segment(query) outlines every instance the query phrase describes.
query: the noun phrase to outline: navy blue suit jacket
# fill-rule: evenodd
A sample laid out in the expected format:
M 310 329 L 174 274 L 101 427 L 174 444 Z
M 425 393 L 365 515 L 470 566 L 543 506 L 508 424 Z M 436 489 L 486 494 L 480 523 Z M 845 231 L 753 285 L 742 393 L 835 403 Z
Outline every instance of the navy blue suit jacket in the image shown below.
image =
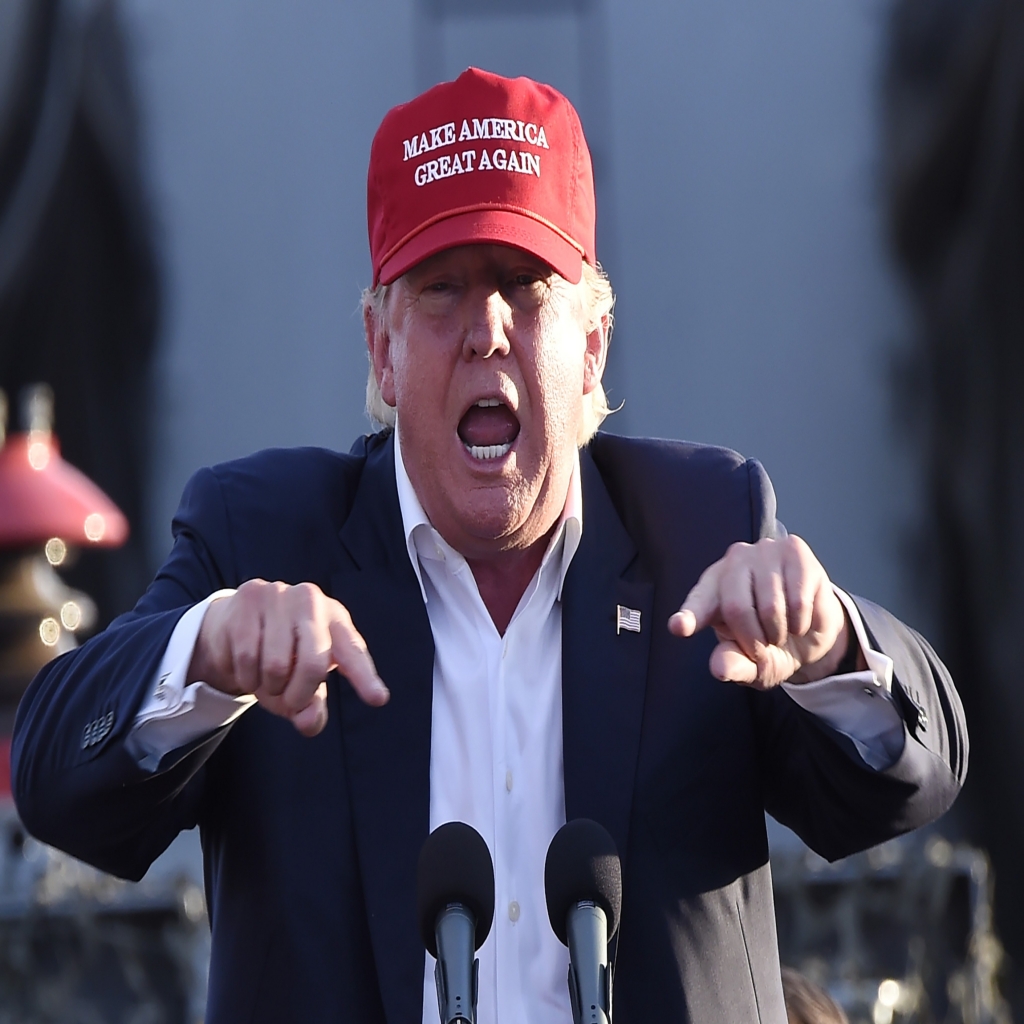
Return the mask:
M 13 746 L 14 787 L 20 814 L 34 835 L 110 872 L 137 879 L 182 828 L 201 827 L 213 937 L 208 1022 L 355 1021 L 420 1024 L 423 956 L 414 916 L 414 868 L 428 830 L 430 731 L 433 646 L 428 619 L 403 540 L 391 440 L 377 434 L 346 455 L 315 449 L 269 451 L 195 474 L 174 520 L 174 550 L 138 606 L 99 636 L 44 668 L 21 703 Z M 618 1024 L 650 1020 L 784 1024 L 764 819 L 765 808 L 828 859 L 843 856 L 931 820 L 951 804 L 966 771 L 966 737 L 961 707 L 946 672 L 924 641 L 879 608 L 858 600 L 873 643 L 895 660 L 895 698 L 906 723 L 905 751 L 892 769 L 876 773 L 862 763 L 848 742 L 778 691 L 759 693 L 712 679 L 706 664 L 715 639 L 709 631 L 685 641 L 670 637 L 665 624 L 703 570 L 736 541 L 753 541 L 777 531 L 773 491 L 761 467 L 720 448 L 600 435 L 580 454 L 586 528 L 562 590 L 564 785 L 567 816 L 598 819 L 614 837 L 624 861 L 624 899 L 615 959 L 615 1013 Z M 127 753 L 124 742 L 180 615 L 210 592 L 254 578 L 314 583 L 347 606 L 393 696 L 382 710 L 363 706 L 343 680 L 330 681 L 328 728 L 312 740 L 257 706 L 231 725 L 145 772 Z M 616 605 L 641 610 L 642 632 L 616 634 Z

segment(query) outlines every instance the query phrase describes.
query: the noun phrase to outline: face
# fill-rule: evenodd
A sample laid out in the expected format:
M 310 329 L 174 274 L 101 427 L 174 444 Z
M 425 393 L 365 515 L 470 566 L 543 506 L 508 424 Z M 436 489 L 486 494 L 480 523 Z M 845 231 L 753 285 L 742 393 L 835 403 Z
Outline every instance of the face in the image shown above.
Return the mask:
M 586 323 L 585 284 L 572 285 L 536 257 L 503 245 L 469 245 L 445 251 L 416 266 L 391 286 L 382 325 L 367 322 L 367 338 L 383 400 L 397 408 L 405 465 L 429 520 L 451 545 L 469 558 L 485 558 L 528 547 L 543 540 L 560 515 L 568 492 L 584 398 L 600 382 L 606 351 L 606 327 Z

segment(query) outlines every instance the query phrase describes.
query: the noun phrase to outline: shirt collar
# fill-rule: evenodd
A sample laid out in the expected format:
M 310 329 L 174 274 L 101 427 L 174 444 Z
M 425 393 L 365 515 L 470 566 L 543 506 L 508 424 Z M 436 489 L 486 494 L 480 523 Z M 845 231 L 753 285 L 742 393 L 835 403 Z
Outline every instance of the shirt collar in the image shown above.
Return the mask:
M 396 421 L 394 433 L 395 467 L 397 488 L 407 552 L 425 603 L 427 598 L 419 561 L 421 550 L 417 543 L 417 536 L 427 535 L 435 549 L 442 548 L 458 559 L 463 557 L 453 550 L 433 527 L 424 511 L 409 477 L 402 456 L 399 425 Z M 583 508 L 579 452 L 574 453 L 574 462 L 564 507 L 543 559 L 542 567 L 561 549 L 558 588 L 558 597 L 560 601 L 566 573 L 580 543 L 583 525 Z

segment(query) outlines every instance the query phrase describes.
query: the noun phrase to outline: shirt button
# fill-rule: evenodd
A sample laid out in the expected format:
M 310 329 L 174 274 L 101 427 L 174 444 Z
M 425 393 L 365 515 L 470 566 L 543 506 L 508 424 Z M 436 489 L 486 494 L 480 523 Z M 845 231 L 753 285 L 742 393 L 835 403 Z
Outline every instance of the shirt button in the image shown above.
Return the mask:
M 517 922 L 520 916 L 520 907 L 517 901 L 514 900 L 509 903 L 508 910 L 508 914 L 510 921 L 514 923 Z
M 507 770 L 505 779 L 506 789 L 511 794 L 513 787 L 513 774 L 511 770 Z
M 863 691 L 866 695 L 873 698 L 875 694 L 873 689 L 869 687 L 863 687 Z

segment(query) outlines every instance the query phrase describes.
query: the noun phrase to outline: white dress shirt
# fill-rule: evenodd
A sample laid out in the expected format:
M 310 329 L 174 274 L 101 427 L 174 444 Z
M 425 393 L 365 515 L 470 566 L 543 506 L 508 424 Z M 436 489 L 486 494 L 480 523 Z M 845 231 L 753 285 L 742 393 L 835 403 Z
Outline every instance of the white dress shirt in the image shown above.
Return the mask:
M 578 456 L 565 505 L 540 567 L 524 593 L 503 636 L 499 634 L 481 598 L 470 565 L 432 528 L 409 481 L 396 435 L 396 475 L 404 529 L 411 562 L 420 582 L 435 643 L 431 728 L 430 787 L 430 829 L 455 819 L 472 825 L 483 836 L 492 855 L 495 873 L 495 915 L 491 931 L 481 949 L 478 1024 L 572 1024 L 566 979 L 569 955 L 549 926 L 543 887 L 543 869 L 548 844 L 565 820 L 563 781 L 561 693 L 561 590 L 567 568 L 579 544 L 583 524 Z M 425 955 L 423 1024 L 437 1021 L 433 958 Z
M 407 476 L 396 431 L 396 479 L 408 553 L 423 595 L 435 645 L 431 730 L 430 828 L 454 819 L 470 823 L 484 838 L 494 860 L 496 892 L 494 924 L 480 952 L 479 1024 L 571 1024 L 566 982 L 567 952 L 550 930 L 543 890 L 543 863 L 549 841 L 565 820 L 562 749 L 561 688 L 561 588 L 584 528 L 578 457 L 564 510 L 538 571 L 523 596 L 503 637 L 498 633 L 481 598 L 468 563 L 431 526 Z M 221 591 L 190 609 L 178 623 L 128 742 L 141 765 L 154 769 L 163 755 L 237 718 L 256 698 L 227 696 L 201 682 L 183 684 L 206 606 L 232 591 Z M 850 738 L 868 765 L 880 770 L 895 762 L 902 750 L 904 726 L 891 700 L 892 659 L 869 648 L 863 622 L 851 598 L 837 588 L 868 664 L 868 670 L 801 685 L 782 684 L 791 698 Z M 437 1021 L 432 958 L 425 954 L 423 1023 Z

